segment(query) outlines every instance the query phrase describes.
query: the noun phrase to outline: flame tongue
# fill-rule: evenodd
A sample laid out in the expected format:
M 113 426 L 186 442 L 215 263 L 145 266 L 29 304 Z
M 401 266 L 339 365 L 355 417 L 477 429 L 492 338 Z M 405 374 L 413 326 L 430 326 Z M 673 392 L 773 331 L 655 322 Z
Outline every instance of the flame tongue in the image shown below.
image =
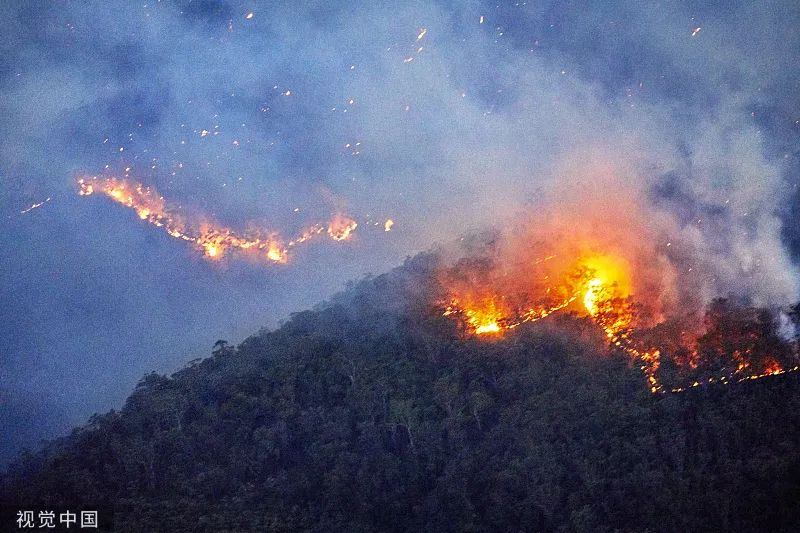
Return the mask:
M 613 298 L 627 298 L 630 293 L 630 278 L 628 274 L 630 269 L 623 259 L 606 255 L 595 255 L 584 261 L 583 265 L 587 270 L 589 277 L 585 290 L 583 302 L 590 315 L 595 316 L 600 312 L 600 307 Z
M 593 278 L 589 282 L 585 292 L 583 302 L 590 315 L 594 316 L 599 312 L 598 303 L 599 292 L 602 287 L 602 281 L 598 278 Z

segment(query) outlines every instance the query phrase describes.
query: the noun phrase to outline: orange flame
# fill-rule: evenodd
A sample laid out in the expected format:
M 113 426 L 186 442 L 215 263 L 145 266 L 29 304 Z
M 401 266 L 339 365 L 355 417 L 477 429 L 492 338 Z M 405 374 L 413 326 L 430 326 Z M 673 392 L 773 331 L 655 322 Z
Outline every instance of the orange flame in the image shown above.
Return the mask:
M 171 211 L 163 198 L 153 189 L 137 183 L 132 183 L 114 178 L 100 178 L 96 177 L 78 179 L 80 196 L 87 196 L 100 192 L 117 202 L 135 210 L 139 218 L 158 227 L 163 227 L 171 237 L 195 244 L 208 259 L 218 260 L 231 251 L 236 250 L 277 263 L 286 263 L 288 259 L 288 249 L 325 232 L 325 227 L 316 223 L 294 240 L 285 241 L 274 232 L 261 229 L 252 230 L 245 233 L 238 233 L 229 228 L 211 223 L 188 223 L 182 216 Z M 340 241 L 348 239 L 358 224 L 345 214 L 336 214 L 329 225 L 327 232 L 330 238 L 336 241 Z
M 497 334 L 516 327 L 523 323 L 538 321 L 561 309 L 568 307 L 581 293 L 580 275 L 573 273 L 562 277 L 561 281 L 554 285 L 544 264 L 556 256 L 551 255 L 534 261 L 525 270 L 530 277 L 529 286 L 524 290 L 518 290 L 516 282 L 497 275 L 493 268 L 487 268 L 486 264 L 465 265 L 463 269 L 457 268 L 443 276 L 443 282 L 451 295 L 444 316 L 461 316 L 470 331 L 478 335 L 489 334 Z M 468 279 L 463 279 L 466 271 Z
M 350 237 L 352 232 L 358 225 L 356 222 L 347 216 L 342 214 L 337 214 L 329 224 L 327 232 L 328 234 L 333 240 L 338 241 L 346 240 Z
M 633 311 L 628 299 L 631 283 L 630 268 L 625 260 L 608 255 L 594 255 L 582 260 L 576 260 L 570 268 L 568 263 L 562 263 L 560 267 L 543 267 L 556 255 L 550 255 L 534 261 L 523 272 L 541 281 L 528 287 L 525 302 L 515 305 L 509 303 L 514 299 L 510 294 L 498 295 L 496 286 L 507 284 L 506 280 L 496 278 L 494 267 L 482 267 L 479 274 L 468 287 L 444 280 L 449 289 L 456 292 L 443 314 L 447 316 L 458 315 L 463 316 L 470 331 L 477 335 L 498 335 L 523 323 L 541 320 L 560 310 L 565 309 L 580 297 L 583 306 L 573 310 L 588 315 L 602 328 L 611 344 L 627 353 L 634 360 L 638 360 L 653 393 L 662 389 L 655 374 L 660 364 L 660 352 L 656 350 L 647 351 L 639 350 L 629 339 L 629 329 L 634 321 Z M 520 281 L 515 279 L 512 284 L 514 290 L 519 290 Z M 486 296 L 475 297 L 476 291 Z M 539 291 L 539 295 L 531 294 L 531 290 Z

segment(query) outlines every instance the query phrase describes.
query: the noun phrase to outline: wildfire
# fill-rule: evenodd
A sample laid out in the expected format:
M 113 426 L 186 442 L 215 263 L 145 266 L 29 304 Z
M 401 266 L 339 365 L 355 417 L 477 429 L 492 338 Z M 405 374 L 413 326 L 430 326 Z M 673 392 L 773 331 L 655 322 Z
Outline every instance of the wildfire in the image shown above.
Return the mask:
M 215 223 L 191 221 L 169 207 L 164 198 L 153 189 L 140 184 L 114 178 L 103 178 L 93 177 L 89 179 L 82 178 L 78 182 L 80 196 L 87 196 L 100 192 L 117 202 L 135 210 L 140 219 L 156 226 L 164 228 L 171 237 L 192 243 L 201 250 L 205 258 L 218 260 L 231 251 L 237 251 L 278 263 L 285 263 L 288 259 L 288 249 L 311 239 L 326 232 L 325 226 L 316 223 L 295 239 L 285 241 L 275 232 L 262 229 L 255 229 L 244 232 L 238 232 Z M 327 234 L 333 241 L 342 241 L 350 238 L 357 225 L 354 220 L 343 214 L 336 214 L 327 227 Z
M 448 316 L 458 314 L 465 316 L 470 327 L 476 334 L 497 333 L 505 329 L 511 329 L 522 323 L 540 320 L 559 310 L 566 308 L 580 297 L 588 314 L 603 324 L 608 336 L 616 342 L 617 334 L 630 324 L 630 311 L 621 301 L 627 296 L 629 283 L 623 261 L 605 256 L 597 256 L 576 264 L 567 274 L 552 276 L 543 272 L 538 276 L 544 283 L 538 283 L 536 287 L 543 294 L 533 299 L 529 293 L 524 302 L 511 303 L 514 298 L 509 295 L 495 296 L 492 292 L 493 280 L 478 280 L 482 285 L 461 291 L 469 294 L 453 297 L 444 314 Z M 550 255 L 533 261 L 533 268 L 552 259 L 556 256 Z M 475 296 L 475 292 L 488 292 L 489 296 Z M 548 283 L 555 278 L 555 284 Z
M 707 383 L 727 383 L 755 379 L 799 370 L 797 365 L 786 370 L 779 361 L 796 360 L 796 350 L 777 338 L 767 341 L 769 327 L 765 317 L 754 309 L 719 305 L 709 308 L 704 332 L 685 325 L 673 331 L 663 324 L 652 326 L 642 323 L 632 296 L 632 269 L 625 259 L 606 254 L 596 254 L 561 266 L 566 272 L 540 268 L 555 255 L 531 261 L 527 273 L 538 282 L 510 281 L 497 272 L 504 269 L 485 263 L 456 265 L 455 272 L 444 275 L 444 287 L 451 295 L 443 315 L 462 319 L 469 333 L 481 336 L 497 336 L 526 322 L 536 322 L 562 309 L 589 316 L 602 330 L 612 347 L 627 354 L 631 362 L 642 371 L 651 392 L 678 392 Z M 689 379 L 690 386 L 673 386 Z M 668 371 L 663 370 L 665 360 L 669 360 Z M 582 305 L 570 306 L 576 300 Z

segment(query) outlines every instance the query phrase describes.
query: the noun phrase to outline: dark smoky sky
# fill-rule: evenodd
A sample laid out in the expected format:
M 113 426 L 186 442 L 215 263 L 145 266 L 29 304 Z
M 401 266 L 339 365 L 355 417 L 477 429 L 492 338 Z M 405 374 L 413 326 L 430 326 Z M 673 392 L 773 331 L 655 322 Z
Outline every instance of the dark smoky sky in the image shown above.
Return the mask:
M 0 335 L 0 455 L 5 461 L 23 447 L 65 432 L 95 412 L 118 407 L 144 372 L 170 373 L 191 359 L 207 355 L 217 338 L 236 342 L 330 296 L 349 280 L 396 266 L 408 255 L 553 202 L 552 190 L 564 195 L 581 189 L 583 171 L 600 161 L 617 176 L 606 194 L 633 190 L 642 213 L 655 212 L 661 232 L 680 243 L 711 281 L 702 286 L 708 296 L 740 293 L 761 304 L 783 304 L 797 298 L 798 277 L 794 261 L 800 251 L 798 184 L 800 125 L 800 10 L 796 2 L 506 2 L 240 2 L 219 0 L 61 1 L 1 2 L 0 69 Z M 105 197 L 78 197 L 76 180 L 82 176 L 123 176 L 129 167 L 130 178 L 156 188 L 170 202 L 233 227 L 264 226 L 289 235 L 340 210 L 360 221 L 351 243 L 314 242 L 293 252 L 287 265 L 260 264 L 231 258 L 215 264 Z M 716 222 L 705 228 L 690 224 L 698 215 Z M 392 232 L 382 231 L 387 217 L 396 221 Z

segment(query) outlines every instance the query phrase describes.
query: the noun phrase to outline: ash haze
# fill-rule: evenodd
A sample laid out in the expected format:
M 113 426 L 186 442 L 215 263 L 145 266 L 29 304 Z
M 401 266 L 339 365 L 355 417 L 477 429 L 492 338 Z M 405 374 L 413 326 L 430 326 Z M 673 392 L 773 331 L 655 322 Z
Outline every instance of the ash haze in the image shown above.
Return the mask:
M 796 2 L 614 2 L 587 6 L 569 2 L 256 2 L 144 0 L 140 2 L 3 2 L 0 6 L 4 27 L 0 48 L 0 202 L 1 249 L 0 453 L 5 461 L 22 448 L 64 432 L 93 413 L 119 406 L 144 372 L 172 372 L 191 359 L 207 355 L 217 338 L 236 342 L 330 296 L 347 281 L 396 266 L 408 255 L 485 227 L 535 229 L 543 218 L 567 231 L 605 233 L 615 246 L 637 239 L 637 251 L 662 266 L 653 285 L 668 306 L 701 305 L 713 297 L 731 295 L 761 305 L 784 305 L 798 299 L 800 237 L 798 185 L 800 10 Z M 360 222 L 351 242 L 316 242 L 292 252 L 286 266 L 229 259 L 208 263 L 190 246 L 139 220 L 132 211 L 101 197 L 79 198 L 76 182 L 81 176 L 125 176 L 155 188 L 169 201 L 234 227 L 264 226 L 289 235 L 340 210 Z

